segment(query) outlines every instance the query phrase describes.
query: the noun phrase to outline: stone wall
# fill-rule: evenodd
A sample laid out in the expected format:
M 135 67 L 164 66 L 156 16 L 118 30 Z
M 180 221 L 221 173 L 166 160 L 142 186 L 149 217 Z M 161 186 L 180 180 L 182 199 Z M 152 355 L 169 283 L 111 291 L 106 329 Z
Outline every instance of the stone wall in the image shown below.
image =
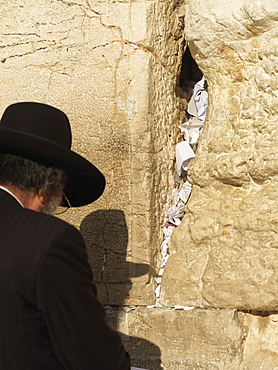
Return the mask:
M 201 307 L 230 308 L 249 310 L 276 310 L 278 306 L 277 284 L 278 272 L 276 267 L 277 245 L 277 156 L 277 59 L 276 50 L 278 26 L 278 9 L 272 1 L 257 2 L 255 6 L 252 1 L 238 1 L 232 5 L 227 5 L 224 1 L 189 2 L 186 15 L 186 37 L 193 55 L 204 74 L 209 86 L 209 107 L 205 125 L 197 156 L 189 165 L 189 179 L 195 186 L 183 223 L 174 235 L 171 246 L 172 256 L 167 267 L 165 281 L 174 279 L 171 270 L 178 270 L 178 287 L 176 291 L 170 288 L 173 284 L 166 283 L 164 289 L 164 300 L 169 303 L 173 301 L 178 304 L 189 304 Z M 183 260 L 183 268 L 178 268 Z
M 163 221 L 169 194 L 168 186 L 171 173 L 169 169 L 173 164 L 172 152 L 175 130 L 180 118 L 180 105 L 174 94 L 184 46 L 183 29 L 179 26 L 178 9 L 175 1 L 128 1 L 120 2 L 102 1 L 32 0 L 26 5 L 24 1 L 1 1 L 1 43 L 0 68 L 1 80 L 0 103 L 1 112 L 10 103 L 28 100 L 52 104 L 68 113 L 73 132 L 73 149 L 91 160 L 106 175 L 107 185 L 103 197 L 92 205 L 68 212 L 65 218 L 80 228 L 87 242 L 89 256 L 95 275 L 101 301 L 110 304 L 152 304 L 154 300 L 154 278 L 159 259 L 160 227 Z
M 94 162 L 106 174 L 107 186 L 103 196 L 95 204 L 68 212 L 64 218 L 80 228 L 87 243 L 90 262 L 94 271 L 101 301 L 105 304 L 109 322 L 121 332 L 134 366 L 156 369 L 213 369 L 266 370 L 278 368 L 277 285 L 278 275 L 275 258 L 277 253 L 277 128 L 277 32 L 278 10 L 275 0 L 240 0 L 229 2 L 222 0 L 147 0 L 143 1 L 79 0 L 30 0 L 27 4 L 21 0 L 1 1 L 0 111 L 13 102 L 29 100 L 52 104 L 68 113 L 73 132 L 73 149 Z M 163 237 L 161 229 L 170 203 L 174 160 L 174 144 L 180 140 L 177 127 L 184 118 L 186 98 L 179 89 L 178 82 L 185 41 L 209 84 L 209 107 L 196 158 L 190 162 L 188 176 L 194 186 L 182 224 L 174 231 L 170 244 L 170 256 L 163 275 L 160 299 L 155 302 L 155 278 L 160 260 L 160 244 Z M 188 311 L 172 309 L 175 305 L 196 307 Z M 155 303 L 161 308 L 147 308 Z
M 173 233 L 170 245 L 170 255 L 162 280 L 162 293 L 160 302 L 168 306 L 179 305 L 203 308 L 211 318 L 216 309 L 224 315 L 233 310 L 242 314 L 240 323 L 241 337 L 236 340 L 238 346 L 229 345 L 237 354 L 225 364 L 219 360 L 212 367 L 205 346 L 198 353 L 207 359 L 207 368 L 228 369 L 271 369 L 278 368 L 277 347 L 277 329 L 276 312 L 278 308 L 278 296 L 277 292 L 278 272 L 276 264 L 277 252 L 277 183 L 278 179 L 277 162 L 277 60 L 278 10 L 277 4 L 270 0 L 256 2 L 247 0 L 229 2 L 222 0 L 197 1 L 189 0 L 186 7 L 185 36 L 193 56 L 208 82 L 209 104 L 205 125 L 195 159 L 190 162 L 188 174 L 193 190 L 183 222 Z M 215 321 L 215 338 L 225 326 L 230 331 L 232 321 L 220 322 Z M 211 341 L 209 331 L 204 331 L 203 335 Z M 237 356 L 238 363 L 234 362 Z

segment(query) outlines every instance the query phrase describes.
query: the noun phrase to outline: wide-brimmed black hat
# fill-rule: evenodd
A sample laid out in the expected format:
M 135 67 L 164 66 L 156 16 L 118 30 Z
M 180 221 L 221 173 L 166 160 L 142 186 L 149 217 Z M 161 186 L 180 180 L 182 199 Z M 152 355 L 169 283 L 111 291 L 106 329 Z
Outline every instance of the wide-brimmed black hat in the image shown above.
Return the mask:
M 10 105 L 5 111 L 0 122 L 0 154 L 6 153 L 15 154 L 31 159 L 47 166 L 53 166 L 62 168 L 66 172 L 68 181 L 64 191 L 72 206 L 76 207 L 85 205 L 91 203 L 101 196 L 105 186 L 105 179 L 101 172 L 92 164 L 87 160 L 76 153 L 70 150 L 72 138 L 69 121 L 65 113 L 58 109 L 46 104 L 31 102 L 22 102 Z

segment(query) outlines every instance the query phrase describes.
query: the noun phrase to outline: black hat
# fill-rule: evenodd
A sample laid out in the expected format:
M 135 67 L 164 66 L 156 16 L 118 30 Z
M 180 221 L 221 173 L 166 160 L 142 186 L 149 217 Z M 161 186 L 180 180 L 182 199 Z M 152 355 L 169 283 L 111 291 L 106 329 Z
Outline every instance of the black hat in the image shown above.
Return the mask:
M 23 102 L 10 105 L 5 111 L 0 122 L 0 154 L 6 153 L 15 154 L 31 159 L 47 166 L 53 166 L 62 168 L 66 172 L 68 180 L 66 187 L 64 191 L 70 202 L 73 207 L 77 207 L 91 203 L 102 195 L 105 185 L 105 179 L 101 172 L 91 163 L 76 153 L 70 150 L 71 146 L 71 131 L 69 121 L 65 113 L 58 109 L 46 104 L 31 102 Z

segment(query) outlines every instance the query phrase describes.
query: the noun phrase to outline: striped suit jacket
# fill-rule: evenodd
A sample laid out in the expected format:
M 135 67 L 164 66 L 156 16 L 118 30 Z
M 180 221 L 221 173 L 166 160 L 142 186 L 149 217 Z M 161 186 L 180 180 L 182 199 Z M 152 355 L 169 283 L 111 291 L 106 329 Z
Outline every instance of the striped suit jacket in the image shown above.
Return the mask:
M 0 189 L 0 370 L 125 370 L 130 369 L 129 355 L 124 351 L 119 335 L 107 326 L 103 308 L 96 298 L 96 289 L 92 282 L 92 273 L 87 260 L 84 240 L 78 230 L 60 219 L 23 208 L 11 195 Z

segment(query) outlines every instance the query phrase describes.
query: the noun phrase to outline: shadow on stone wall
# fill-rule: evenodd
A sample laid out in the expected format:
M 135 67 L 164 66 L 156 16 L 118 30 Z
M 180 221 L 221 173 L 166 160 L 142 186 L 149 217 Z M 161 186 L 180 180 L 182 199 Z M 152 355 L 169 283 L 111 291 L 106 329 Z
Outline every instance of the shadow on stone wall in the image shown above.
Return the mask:
M 97 286 L 100 301 L 106 305 L 107 318 L 109 323 L 113 328 L 121 330 L 120 319 L 120 315 L 126 314 L 123 308 L 125 300 L 129 295 L 131 284 L 130 277 L 137 277 L 148 273 L 150 265 L 126 261 L 128 244 L 128 230 L 125 217 L 124 212 L 120 210 L 111 209 L 109 210 L 100 210 L 93 212 L 85 217 L 81 224 L 80 229 L 86 243 L 89 261 L 91 265 L 94 275 L 94 280 Z M 120 333 L 124 344 L 132 359 L 132 365 L 155 370 L 161 369 L 160 349 L 152 343 L 144 339 Z

